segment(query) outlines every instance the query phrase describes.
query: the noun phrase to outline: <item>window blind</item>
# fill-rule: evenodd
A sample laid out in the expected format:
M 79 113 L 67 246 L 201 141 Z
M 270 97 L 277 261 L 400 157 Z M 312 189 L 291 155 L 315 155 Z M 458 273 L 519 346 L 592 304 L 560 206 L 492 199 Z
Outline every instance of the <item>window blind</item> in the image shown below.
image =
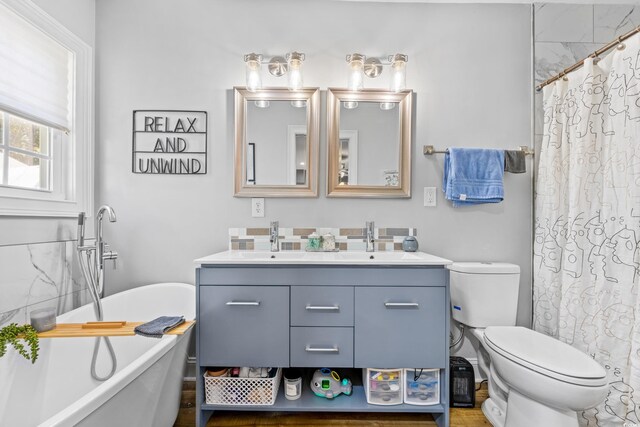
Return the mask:
M 0 4 L 0 109 L 52 127 L 67 131 L 71 129 L 71 121 L 73 86 L 73 53 L 52 39 L 6 7 Z

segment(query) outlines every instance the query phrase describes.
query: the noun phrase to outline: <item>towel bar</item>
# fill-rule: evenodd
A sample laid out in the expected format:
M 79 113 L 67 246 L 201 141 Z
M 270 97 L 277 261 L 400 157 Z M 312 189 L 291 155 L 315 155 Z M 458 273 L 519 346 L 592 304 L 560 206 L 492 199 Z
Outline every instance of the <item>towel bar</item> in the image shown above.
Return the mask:
M 444 154 L 448 152 L 448 150 L 436 150 L 433 145 L 424 145 L 423 148 L 423 154 L 426 155 L 440 154 Z M 519 146 L 519 150 L 523 151 L 527 156 L 529 155 L 533 156 L 534 154 L 534 150 L 528 146 Z

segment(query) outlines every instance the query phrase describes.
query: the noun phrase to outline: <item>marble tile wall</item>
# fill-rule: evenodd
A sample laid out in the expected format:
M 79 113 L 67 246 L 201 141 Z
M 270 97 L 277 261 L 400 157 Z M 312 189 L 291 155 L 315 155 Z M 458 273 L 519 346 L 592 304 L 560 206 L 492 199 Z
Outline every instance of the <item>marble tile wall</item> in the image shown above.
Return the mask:
M 585 58 L 591 53 L 621 35 L 640 25 L 640 5 L 626 4 L 595 5 L 587 4 L 563 4 L 535 3 L 534 8 L 534 82 L 536 86 L 545 80 L 555 75 L 563 69 Z M 542 138 L 542 93 L 536 93 L 534 114 L 535 120 L 534 129 L 537 149 Z
M 330 232 L 335 236 L 336 246 L 339 250 L 363 251 L 366 249 L 365 238 L 366 232 L 364 228 L 323 228 L 305 227 L 295 228 L 279 227 L 279 238 L 280 250 L 304 251 L 307 245 L 308 236 L 314 232 L 321 236 Z M 229 250 L 270 250 L 270 243 L 269 228 L 229 228 Z M 402 240 L 407 236 L 417 236 L 417 230 L 413 228 L 375 228 L 374 232 L 375 246 L 376 251 L 402 251 Z
M 90 297 L 86 289 L 86 283 L 80 272 L 75 251 L 75 241 L 60 241 L 33 244 L 0 246 L 0 327 L 10 323 L 29 323 L 29 313 L 34 309 L 54 307 L 59 315 L 89 302 Z

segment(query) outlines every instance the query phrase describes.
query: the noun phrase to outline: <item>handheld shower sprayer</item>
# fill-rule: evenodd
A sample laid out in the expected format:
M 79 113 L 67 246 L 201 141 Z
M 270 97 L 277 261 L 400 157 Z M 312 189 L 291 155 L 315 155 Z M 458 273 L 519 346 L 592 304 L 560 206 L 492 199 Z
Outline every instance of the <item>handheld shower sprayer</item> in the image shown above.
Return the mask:
M 85 228 L 86 215 L 85 212 L 80 212 L 78 216 L 78 223 L 77 240 L 77 244 L 79 247 L 84 246 Z

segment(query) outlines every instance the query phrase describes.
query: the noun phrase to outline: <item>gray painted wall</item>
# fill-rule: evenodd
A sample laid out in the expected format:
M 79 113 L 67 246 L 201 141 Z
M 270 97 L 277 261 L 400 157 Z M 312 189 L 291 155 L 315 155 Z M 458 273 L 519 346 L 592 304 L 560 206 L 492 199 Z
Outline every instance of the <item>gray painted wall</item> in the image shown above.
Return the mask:
M 359 226 L 372 219 L 379 226 L 417 226 L 421 250 L 459 261 L 496 260 L 517 263 L 522 269 L 518 323 L 528 325 L 530 317 L 531 209 L 531 173 L 505 176 L 505 201 L 500 204 L 454 209 L 441 197 L 442 156 L 423 157 L 421 145 L 511 148 L 531 143 L 531 6 L 524 5 L 399 4 L 280 0 L 265 2 L 252 0 L 188 1 L 152 0 L 112 0 L 97 2 L 98 134 L 98 183 L 96 204 L 110 203 L 118 214 L 118 223 L 106 225 L 105 236 L 120 255 L 118 269 L 109 276 L 107 294 L 152 282 L 171 281 L 194 282 L 194 258 L 226 249 L 228 227 L 267 226 L 270 220 L 279 220 L 282 226 Z M 326 140 L 324 107 L 322 121 L 319 199 L 266 199 L 266 218 L 251 218 L 249 199 L 233 198 L 233 111 L 228 89 L 245 82 L 243 54 L 254 51 L 269 56 L 293 50 L 305 52 L 304 75 L 306 86 L 345 87 L 347 78 L 345 54 L 355 52 L 381 56 L 397 52 L 409 54 L 407 85 L 416 92 L 411 200 L 326 199 Z M 152 176 L 131 174 L 131 122 L 133 109 L 201 109 L 209 112 L 209 174 L 194 176 Z M 423 208 L 422 191 L 423 186 L 438 186 L 438 207 Z M 389 84 L 386 73 L 376 80 L 366 79 L 365 86 L 384 88 Z M 286 86 L 286 81 L 263 75 L 264 86 Z

